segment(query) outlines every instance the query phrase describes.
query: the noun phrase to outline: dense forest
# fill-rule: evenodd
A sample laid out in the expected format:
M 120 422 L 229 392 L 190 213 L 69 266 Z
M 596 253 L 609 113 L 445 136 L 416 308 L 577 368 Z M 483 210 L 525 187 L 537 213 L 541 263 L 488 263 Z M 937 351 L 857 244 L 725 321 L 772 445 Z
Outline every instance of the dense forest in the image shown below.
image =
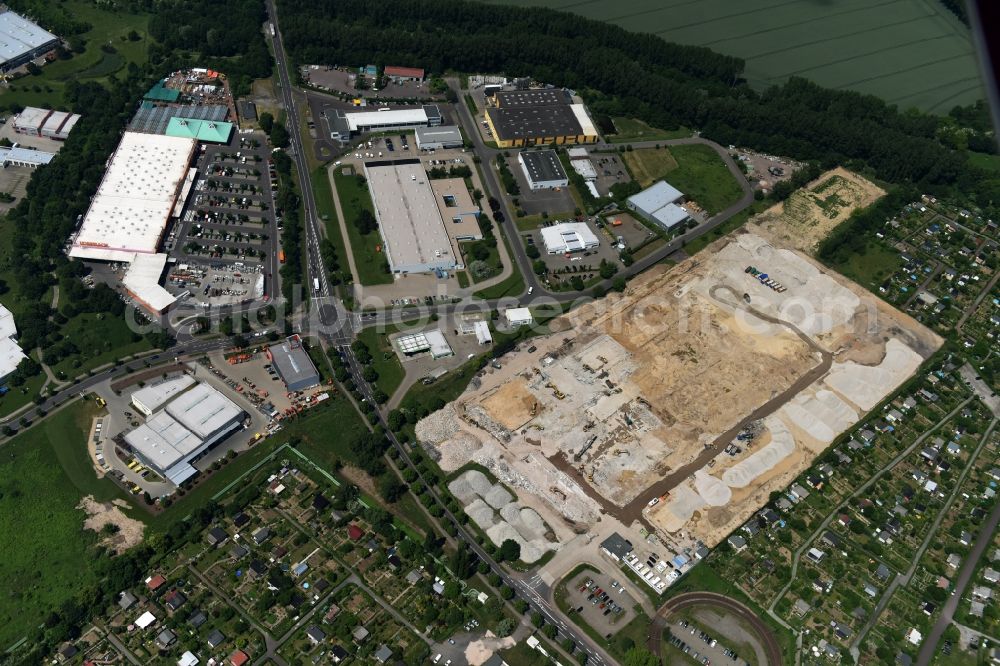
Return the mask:
M 902 112 L 875 97 L 854 92 L 830 90 L 799 78 L 758 93 L 742 80 L 743 61 L 702 48 L 668 44 L 656 36 L 632 34 L 616 26 L 546 9 L 505 7 L 454 0 L 393 0 L 376 4 L 361 0 L 281 0 L 281 26 L 287 44 L 296 62 L 338 64 L 372 62 L 420 66 L 432 71 L 498 72 L 527 76 L 580 91 L 595 114 L 632 116 L 664 129 L 689 126 L 724 145 L 734 143 L 827 165 L 846 164 L 889 182 L 914 184 L 924 191 L 942 194 L 957 188 L 985 207 L 1000 201 L 1000 176 L 968 165 L 966 155 L 938 139 L 943 119 L 913 111 Z

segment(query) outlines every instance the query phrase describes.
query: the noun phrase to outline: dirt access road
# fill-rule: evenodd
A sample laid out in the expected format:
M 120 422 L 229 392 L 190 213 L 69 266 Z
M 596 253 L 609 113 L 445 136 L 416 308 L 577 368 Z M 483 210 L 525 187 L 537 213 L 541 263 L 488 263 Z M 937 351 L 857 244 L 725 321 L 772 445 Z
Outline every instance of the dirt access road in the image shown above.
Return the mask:
M 742 604 L 726 596 L 710 592 L 692 592 L 679 595 L 669 600 L 659 608 L 651 623 L 647 639 L 647 647 L 662 660 L 662 638 L 669 616 L 685 608 L 706 606 L 719 609 L 744 621 L 752 628 L 764 647 L 767 660 L 762 666 L 781 666 L 783 662 L 781 648 L 775 636 L 761 619 L 752 611 Z
M 655 530 L 642 514 L 649 502 L 670 492 L 713 459 L 747 426 L 774 413 L 809 386 L 824 376 L 832 368 L 833 354 L 825 350 L 794 325 L 761 312 L 743 303 L 741 296 L 728 285 L 717 285 L 710 290 L 711 295 L 719 300 L 716 293 L 723 290 L 730 293 L 735 301 L 729 304 L 742 309 L 766 322 L 788 328 L 822 357 L 821 362 L 798 379 L 784 391 L 774 397 L 746 416 L 704 448 L 695 459 L 649 487 L 624 506 L 620 507 L 607 500 L 582 478 L 582 472 L 571 463 L 562 451 L 548 458 L 551 463 L 566 474 L 577 477 L 580 485 L 591 498 L 598 502 L 604 511 L 628 526 L 638 519 L 650 532 Z

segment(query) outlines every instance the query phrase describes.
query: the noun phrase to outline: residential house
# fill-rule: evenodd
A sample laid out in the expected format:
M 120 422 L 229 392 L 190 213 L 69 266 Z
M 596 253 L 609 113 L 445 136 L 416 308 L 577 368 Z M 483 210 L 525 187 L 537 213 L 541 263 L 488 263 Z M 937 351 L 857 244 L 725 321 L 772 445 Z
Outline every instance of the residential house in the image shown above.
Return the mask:
M 253 533 L 252 537 L 254 541 L 258 546 L 263 544 L 270 538 L 271 532 L 268 527 L 263 527 Z
M 168 649 L 177 639 L 177 635 L 171 630 L 165 627 L 157 636 L 154 642 L 161 649 Z
M 325 640 L 326 636 L 325 632 L 316 625 L 311 625 L 306 632 L 307 637 L 313 645 L 317 645 Z
M 393 652 L 387 645 L 381 644 L 377 651 L 373 655 L 378 662 L 382 664 L 388 663 L 390 659 L 392 659 Z
M 214 527 L 207 533 L 207 540 L 210 545 L 217 546 L 223 543 L 228 538 L 228 534 L 225 531 L 218 527 Z
M 736 552 L 740 552 L 747 547 L 746 540 L 742 536 L 738 535 L 731 535 L 727 540 L 729 544 Z
M 243 666 L 249 662 L 250 658 L 244 651 L 237 649 L 230 655 L 229 660 L 231 666 Z
M 217 629 L 211 632 L 207 638 L 207 642 L 208 646 L 212 649 L 216 649 L 224 643 L 226 639 L 225 635 Z
M 367 639 L 370 633 L 363 625 L 358 625 L 352 634 L 354 641 L 360 643 Z
M 137 599 L 130 591 L 126 590 L 120 593 L 118 603 L 121 610 L 128 610 L 137 603 Z

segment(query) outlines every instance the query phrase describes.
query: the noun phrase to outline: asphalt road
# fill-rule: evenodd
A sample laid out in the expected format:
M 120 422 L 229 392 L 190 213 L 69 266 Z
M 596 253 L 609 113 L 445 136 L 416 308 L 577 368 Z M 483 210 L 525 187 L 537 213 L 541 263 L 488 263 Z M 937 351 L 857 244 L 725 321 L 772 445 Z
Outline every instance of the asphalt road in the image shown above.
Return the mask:
M 662 657 L 662 638 L 669 616 L 688 607 L 705 606 L 718 608 L 741 619 L 753 629 L 763 645 L 768 663 L 760 666 L 781 666 L 783 662 L 781 648 L 776 638 L 763 621 L 752 611 L 742 604 L 726 596 L 710 592 L 692 592 L 679 595 L 667 601 L 657 612 L 651 623 L 647 640 L 647 647 L 659 657 Z
M 291 82 L 287 68 L 289 64 L 284 47 L 277 11 L 273 0 L 267 0 L 267 10 L 274 29 L 272 40 L 279 78 L 280 92 L 288 120 L 287 127 L 290 137 L 290 145 L 288 152 L 297 169 L 305 213 L 305 233 L 308 260 L 304 277 L 309 291 L 316 301 L 317 323 L 321 324 L 326 335 L 335 340 L 349 340 L 354 337 L 350 327 L 350 320 L 334 300 L 327 273 L 319 249 L 319 241 L 322 237 L 319 231 L 319 217 L 312 188 L 311 177 L 303 146 L 298 112 Z M 320 284 L 318 292 L 311 287 L 316 278 Z
M 220 349 L 229 345 L 229 338 L 207 341 L 195 340 L 174 346 L 168 351 L 150 355 L 118 365 L 88 377 L 61 390 L 52 395 L 42 403 L 25 412 L 0 419 L 0 424 L 19 429 L 18 423 L 22 417 L 32 421 L 40 417 L 39 409 L 49 412 L 68 401 L 75 395 L 81 394 L 124 370 L 126 373 L 146 368 L 147 363 L 173 364 L 174 357 L 199 355 Z

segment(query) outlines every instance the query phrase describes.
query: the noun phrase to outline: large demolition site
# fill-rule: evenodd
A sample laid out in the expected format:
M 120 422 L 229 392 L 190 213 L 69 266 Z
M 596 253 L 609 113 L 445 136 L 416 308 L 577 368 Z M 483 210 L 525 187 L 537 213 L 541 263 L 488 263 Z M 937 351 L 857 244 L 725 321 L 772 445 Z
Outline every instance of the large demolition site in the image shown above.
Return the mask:
M 502 368 L 484 370 L 458 400 L 418 423 L 417 436 L 449 472 L 473 461 L 488 468 L 549 526 L 559 542 L 591 530 L 599 519 L 637 530 L 643 525 L 669 544 L 683 549 L 699 542 L 712 547 L 761 507 L 772 491 L 783 488 L 827 446 L 904 381 L 942 344 L 939 336 L 798 251 L 778 247 L 754 232 L 744 232 L 719 240 L 696 257 L 669 269 L 655 269 L 634 281 L 625 292 L 589 304 L 552 323 L 553 333 L 503 358 Z

